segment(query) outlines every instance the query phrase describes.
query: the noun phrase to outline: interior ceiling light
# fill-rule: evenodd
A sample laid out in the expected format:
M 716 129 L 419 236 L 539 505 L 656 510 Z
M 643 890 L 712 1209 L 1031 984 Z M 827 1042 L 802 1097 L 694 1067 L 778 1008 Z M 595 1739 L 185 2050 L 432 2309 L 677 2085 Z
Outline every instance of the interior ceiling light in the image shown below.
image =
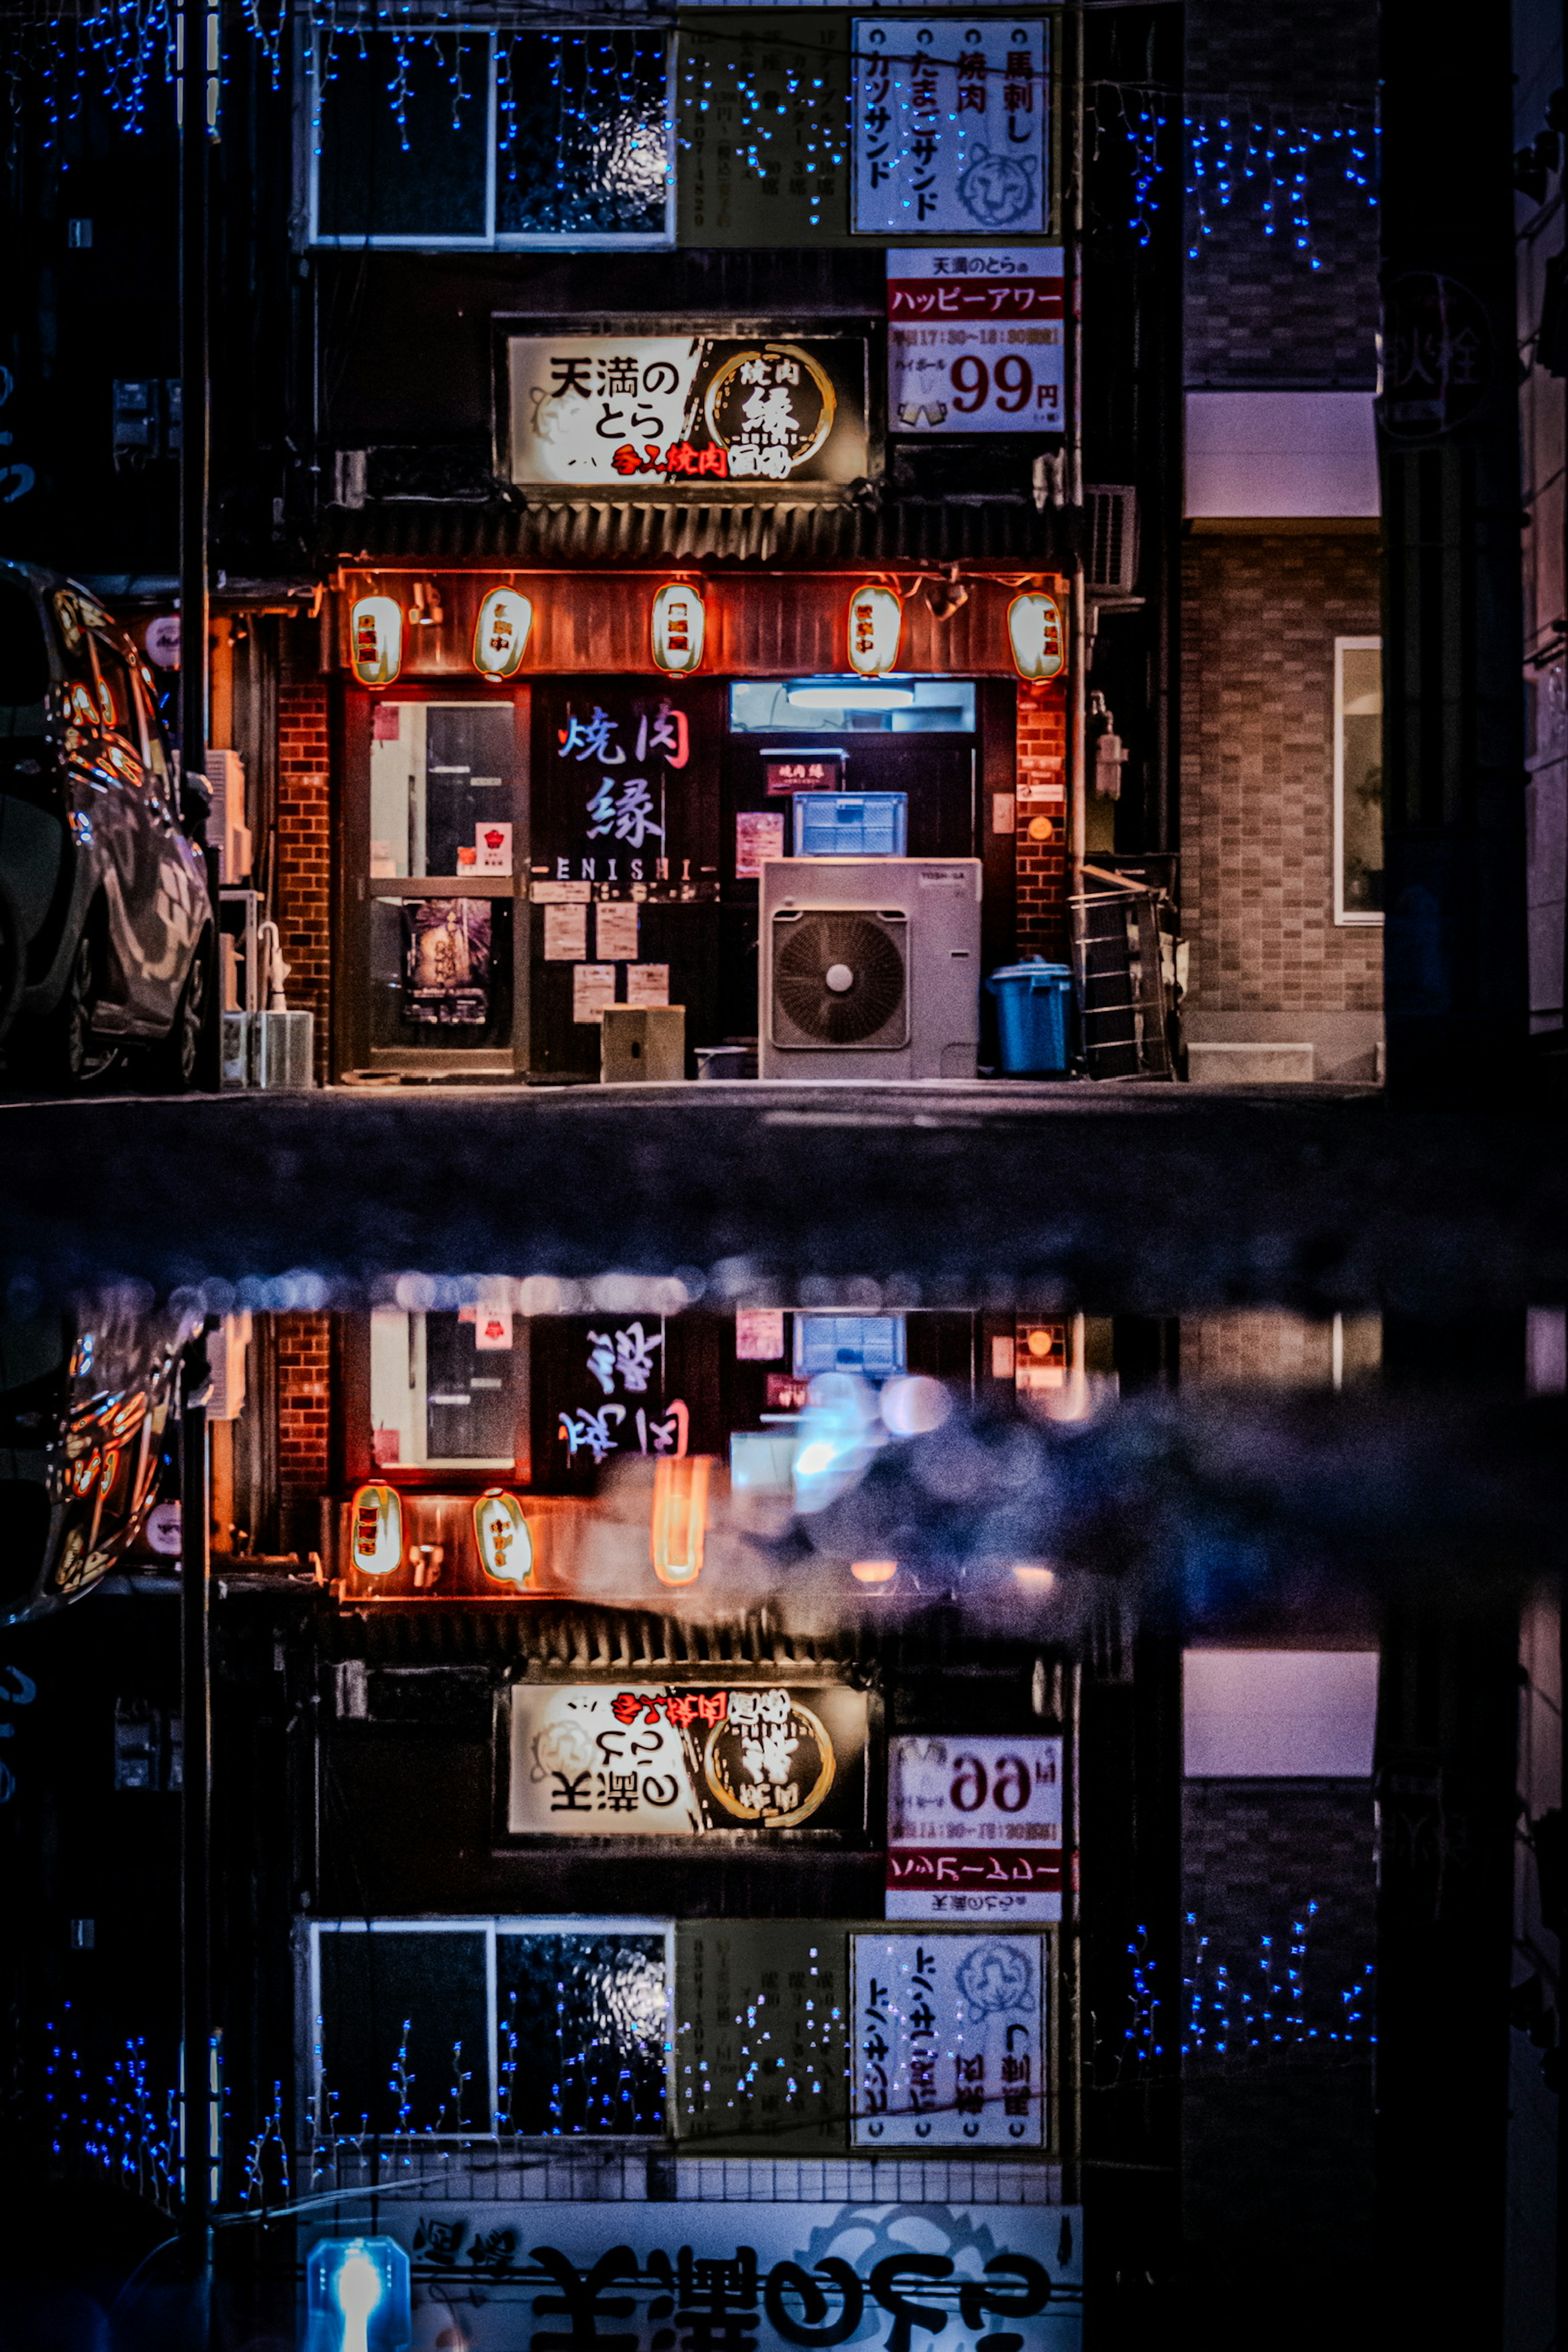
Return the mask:
M 912 707 L 916 698 L 913 687 L 889 684 L 836 683 L 807 682 L 787 687 L 787 701 L 795 708 L 820 709 L 879 710 Z

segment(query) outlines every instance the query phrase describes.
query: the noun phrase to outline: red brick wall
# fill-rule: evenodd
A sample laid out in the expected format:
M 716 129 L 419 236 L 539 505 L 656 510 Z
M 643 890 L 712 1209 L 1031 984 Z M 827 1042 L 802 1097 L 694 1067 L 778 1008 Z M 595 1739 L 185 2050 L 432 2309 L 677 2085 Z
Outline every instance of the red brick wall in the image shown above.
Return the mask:
M 1016 824 L 1017 951 L 1021 955 L 1039 953 L 1053 961 L 1068 960 L 1066 908 L 1067 874 L 1067 801 L 1033 802 L 1022 797 L 1024 785 L 1049 782 L 1065 787 L 1067 777 L 1067 705 L 1064 687 L 1019 685 L 1017 716 L 1017 782 L 1020 788 Z M 1042 818 L 1050 822 L 1049 838 L 1034 838 L 1029 827 Z
M 331 1053 L 331 828 L 327 681 L 316 675 L 286 672 L 279 692 L 279 795 L 276 906 L 284 958 L 290 968 L 286 986 L 290 1009 L 310 1010 L 315 1015 L 314 1043 L 317 1083 L 328 1076 Z
M 284 1548 L 305 1554 L 321 1547 L 320 1497 L 328 1490 L 331 1475 L 331 1317 L 325 1313 L 291 1312 L 279 1315 L 277 1328 L 278 1456 L 281 1530 Z

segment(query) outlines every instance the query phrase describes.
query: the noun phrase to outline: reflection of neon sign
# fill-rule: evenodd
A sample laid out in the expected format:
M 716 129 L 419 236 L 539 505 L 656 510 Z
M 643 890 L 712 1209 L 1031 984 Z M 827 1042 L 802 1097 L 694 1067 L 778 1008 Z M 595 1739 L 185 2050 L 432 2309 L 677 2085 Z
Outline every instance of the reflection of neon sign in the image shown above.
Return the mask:
M 399 1566 L 402 1557 L 402 1517 L 400 1497 L 394 1488 L 380 1483 L 363 1486 L 353 1496 L 350 1516 L 350 1545 L 352 1566 L 359 1572 L 377 1576 L 388 1575 Z
M 531 1532 L 522 1507 L 516 1496 L 495 1489 L 480 1497 L 474 1506 L 473 1517 L 477 1546 L 485 1573 L 498 1581 L 521 1586 L 532 1582 L 533 1554 Z

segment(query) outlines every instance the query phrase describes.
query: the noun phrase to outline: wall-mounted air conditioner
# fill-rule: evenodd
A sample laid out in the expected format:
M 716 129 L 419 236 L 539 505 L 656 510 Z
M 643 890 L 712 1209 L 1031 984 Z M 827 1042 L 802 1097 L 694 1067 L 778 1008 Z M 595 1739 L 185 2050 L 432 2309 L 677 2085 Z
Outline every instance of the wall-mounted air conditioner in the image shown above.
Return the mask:
M 761 888 L 759 1077 L 833 1080 L 975 1076 L 978 1042 L 981 866 L 976 859 L 795 858 L 763 864 Z

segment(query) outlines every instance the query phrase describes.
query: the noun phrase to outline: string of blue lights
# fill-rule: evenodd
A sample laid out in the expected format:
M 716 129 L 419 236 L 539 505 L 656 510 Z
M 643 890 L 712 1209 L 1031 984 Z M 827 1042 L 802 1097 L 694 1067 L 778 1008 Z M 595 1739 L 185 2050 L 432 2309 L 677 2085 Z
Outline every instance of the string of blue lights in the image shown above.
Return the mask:
M 1159 85 L 1098 80 L 1089 89 L 1095 156 L 1112 140 L 1126 148 L 1131 181 L 1128 226 L 1145 247 L 1178 177 L 1188 258 L 1197 259 L 1225 217 L 1250 220 L 1264 238 L 1288 245 L 1310 272 L 1322 268 L 1314 224 L 1327 183 L 1337 182 L 1375 205 L 1378 128 L 1366 110 L 1347 104 L 1292 109 L 1239 96 L 1181 94 Z M 482 117 L 493 72 L 497 158 L 510 187 L 519 183 L 521 114 L 513 53 L 520 28 L 484 29 L 455 22 L 453 10 L 416 11 L 415 0 L 315 0 L 300 21 L 313 147 L 320 156 L 326 91 L 339 80 L 344 51 L 368 65 L 373 35 L 391 44 L 384 94 L 403 153 L 412 153 L 411 119 L 426 63 L 447 93 L 454 132 Z M 787 161 L 814 228 L 838 194 L 850 152 L 850 96 L 830 91 L 819 52 L 771 55 L 765 69 L 745 52 L 710 41 L 682 47 L 677 145 L 690 153 L 710 117 L 721 117 L 729 163 L 764 190 L 776 189 Z M 174 0 L 96 0 L 77 18 L 37 16 L 11 28 L 12 63 L 37 79 L 47 149 L 68 167 L 63 132 L 80 121 L 89 100 L 102 103 L 120 132 L 142 136 L 163 89 L 172 111 L 175 37 Z M 633 58 L 634 36 L 536 28 L 527 37 L 544 42 L 556 121 L 557 184 L 566 172 L 569 149 L 599 147 L 605 184 L 644 187 L 654 164 Z M 288 0 L 240 0 L 240 18 L 275 94 L 284 89 Z

